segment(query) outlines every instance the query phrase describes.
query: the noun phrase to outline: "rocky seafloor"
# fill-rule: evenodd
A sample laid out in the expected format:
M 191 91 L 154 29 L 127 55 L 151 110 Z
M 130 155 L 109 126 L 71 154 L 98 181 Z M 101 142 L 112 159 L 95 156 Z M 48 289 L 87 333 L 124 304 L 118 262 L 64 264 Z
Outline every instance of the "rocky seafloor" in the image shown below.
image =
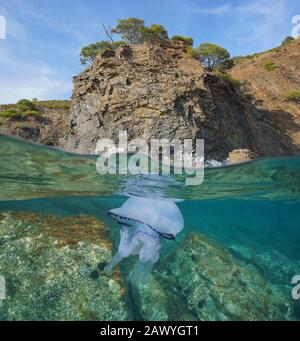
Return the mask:
M 110 278 L 100 275 L 98 268 L 102 269 L 104 264 L 110 260 L 112 247 L 107 226 L 95 218 L 89 217 L 59 218 L 53 215 L 41 216 L 27 213 L 17 214 L 6 213 L 0 215 L 0 273 L 6 278 L 6 292 L 7 296 L 0 308 L 0 320 L 127 320 L 127 310 L 124 299 L 124 292 L 120 273 L 116 273 L 114 277 Z
M 104 264 L 110 260 L 112 253 L 111 233 L 106 224 L 94 217 L 84 216 L 59 218 L 53 215 L 5 212 L 0 214 L 0 274 L 6 278 L 6 298 L 0 306 L 0 320 L 126 320 L 130 319 L 151 320 L 291 320 L 300 319 L 299 303 L 291 299 L 291 288 L 288 284 L 293 276 L 299 273 L 299 264 L 293 262 L 276 250 L 263 250 L 259 252 L 241 245 L 233 245 L 228 249 L 197 233 L 189 233 L 175 250 L 159 261 L 147 284 L 132 283 L 130 276 L 117 269 L 112 277 L 106 277 L 102 271 Z

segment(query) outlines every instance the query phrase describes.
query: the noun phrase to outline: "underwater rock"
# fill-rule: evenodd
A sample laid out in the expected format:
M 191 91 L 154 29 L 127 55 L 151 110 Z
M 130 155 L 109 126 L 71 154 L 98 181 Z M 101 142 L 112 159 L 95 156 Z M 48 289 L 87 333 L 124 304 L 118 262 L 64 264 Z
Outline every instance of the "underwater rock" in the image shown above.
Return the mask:
M 265 250 L 257 253 L 253 255 L 253 261 L 256 266 L 262 271 L 264 277 L 268 279 L 271 283 L 278 284 L 289 285 L 292 279 L 295 275 L 300 274 L 300 266 L 299 266 L 279 251 L 272 249 L 268 249 L 270 250 Z
M 251 261 L 252 259 L 254 250 L 251 248 L 245 245 L 241 244 L 232 244 L 229 249 L 233 256 L 239 260 L 243 261 L 247 263 Z
M 165 273 L 159 273 L 159 271 L 155 271 L 153 275 L 150 275 L 147 284 L 132 281 L 129 277 L 129 284 L 131 299 L 134 303 L 135 307 L 136 317 L 138 320 L 153 321 L 193 321 L 197 320 L 197 316 L 193 312 L 189 310 L 183 297 L 178 292 L 170 290 L 169 283 Z M 176 282 L 172 284 L 176 287 Z
M 130 279 L 130 291 L 131 297 L 138 309 L 138 314 L 142 320 L 163 321 L 168 320 L 169 318 L 167 309 L 168 305 L 167 298 L 164 292 L 153 275 L 150 275 L 147 284 L 143 284 L 138 282 L 135 282 Z
M 273 284 L 282 285 L 290 285 L 292 278 L 296 275 L 300 273 L 300 264 L 297 263 L 297 261 L 294 262 L 282 253 L 277 250 L 273 249 L 266 249 L 259 251 L 245 245 L 239 244 L 235 244 L 230 246 L 230 251 L 234 257 L 246 263 L 254 265 L 261 273 L 265 279 Z
M 179 290 L 181 295 L 185 297 L 189 309 L 194 312 L 199 320 L 283 320 L 291 318 L 292 310 L 292 305 L 283 291 L 276 287 L 269 284 L 253 266 L 244 266 L 231 255 L 230 252 L 198 234 L 190 234 L 184 240 L 181 245 L 169 256 L 161 267 L 165 266 L 167 271 L 173 275 L 168 278 L 173 278 L 169 286 L 175 290 Z
M 109 232 L 105 224 L 93 217 L 78 217 L 60 218 L 50 215 L 46 216 L 26 213 L 0 213 L 0 244 L 1 248 L 0 261 L 0 273 L 6 278 L 7 290 L 7 296 L 0 307 L 0 320 L 127 320 L 127 313 L 123 296 L 123 285 L 118 271 L 113 278 L 105 277 L 98 268 L 99 264 L 107 263 L 110 259 L 112 246 L 109 237 Z

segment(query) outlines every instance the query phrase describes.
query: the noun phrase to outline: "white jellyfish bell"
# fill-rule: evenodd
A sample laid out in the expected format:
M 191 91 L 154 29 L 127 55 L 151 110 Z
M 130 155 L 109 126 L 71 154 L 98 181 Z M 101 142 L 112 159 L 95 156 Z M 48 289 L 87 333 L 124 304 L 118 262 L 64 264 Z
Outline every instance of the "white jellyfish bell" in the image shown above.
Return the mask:
M 173 201 L 157 199 L 131 197 L 119 208 L 110 210 L 108 214 L 115 219 L 121 224 L 132 226 L 137 223 L 141 223 L 146 225 L 151 229 L 168 239 L 175 239 L 176 235 L 183 229 L 184 225 L 183 217 L 179 209 Z
M 145 280 L 151 271 L 152 267 L 159 260 L 159 251 L 161 247 L 160 241 L 160 237 L 172 240 L 174 240 L 176 236 L 184 228 L 184 219 L 179 209 L 173 201 L 167 200 L 136 197 L 131 197 L 119 208 L 113 209 L 108 212 L 108 215 L 117 220 L 122 227 L 120 232 L 121 236 L 118 251 L 111 261 L 104 269 L 105 273 L 109 275 L 112 274 L 114 268 L 122 259 L 131 255 L 139 255 L 139 261 L 134 268 L 133 275 L 141 279 Z

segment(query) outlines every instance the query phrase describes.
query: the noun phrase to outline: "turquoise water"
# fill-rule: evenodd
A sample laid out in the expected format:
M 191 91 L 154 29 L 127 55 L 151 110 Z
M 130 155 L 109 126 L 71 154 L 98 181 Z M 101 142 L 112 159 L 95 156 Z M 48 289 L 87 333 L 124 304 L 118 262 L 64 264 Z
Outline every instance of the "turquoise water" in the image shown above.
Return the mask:
M 298 302 L 292 299 L 290 293 L 292 289 L 291 282 L 293 276 L 300 274 L 300 254 L 299 250 L 300 240 L 300 157 L 265 159 L 228 167 L 213 168 L 205 170 L 205 179 L 202 185 L 185 187 L 184 179 L 171 176 L 101 176 L 96 171 L 95 165 L 96 157 L 74 155 L 0 135 L 0 212 L 31 212 L 41 214 L 52 214 L 58 217 L 85 215 L 92 216 L 104 222 L 110 227 L 114 250 L 118 247 L 119 227 L 106 215 L 109 209 L 121 206 L 129 195 L 175 198 L 185 220 L 185 228 L 174 243 L 165 240 L 160 260 L 156 267 L 163 275 L 167 257 L 176 249 L 180 250 L 182 240 L 194 232 L 216 243 L 217 247 L 228 251 L 241 267 L 259 274 L 274 290 L 285 292 L 286 302 L 291 305 L 293 310 L 287 319 L 300 319 Z M 141 318 L 136 301 L 127 284 L 125 284 L 127 292 L 126 300 L 130 318 Z M 128 260 L 121 268 L 125 283 L 132 264 Z M 200 319 L 192 303 L 187 303 L 187 310 L 191 310 L 193 318 Z M 235 319 L 248 319 L 242 315 L 235 315 Z M 261 254 L 266 256 L 256 257 Z

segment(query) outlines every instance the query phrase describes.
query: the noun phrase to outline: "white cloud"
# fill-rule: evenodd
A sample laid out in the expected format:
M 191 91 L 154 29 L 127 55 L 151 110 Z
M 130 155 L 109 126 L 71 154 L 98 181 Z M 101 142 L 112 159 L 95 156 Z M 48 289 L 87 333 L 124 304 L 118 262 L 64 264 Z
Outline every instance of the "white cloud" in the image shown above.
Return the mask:
M 71 91 L 72 85 L 71 80 L 62 78 L 53 71 L 47 64 L 42 61 L 36 61 L 36 63 L 30 62 L 29 63 L 15 58 L 8 53 L 5 49 L 1 49 L 0 54 L 0 62 L 4 69 L 9 70 L 9 72 L 2 71 L 0 86 L 0 103 L 12 103 L 17 101 L 22 98 L 29 98 L 27 99 L 37 98 L 41 100 L 46 99 L 56 99 L 67 94 Z
M 251 44 L 251 48 L 257 50 L 267 49 L 279 43 L 283 37 L 284 28 L 291 22 L 287 14 L 286 0 L 273 0 L 272 2 L 268 0 L 255 0 L 242 5 L 228 3 L 221 6 L 206 8 L 197 7 L 192 9 L 192 12 L 196 14 L 224 16 L 231 19 L 232 21 L 231 25 L 226 27 L 223 34 L 229 36 L 239 44 Z
M 229 3 L 219 6 L 206 8 L 196 7 L 192 8 L 192 12 L 200 14 L 212 15 L 237 14 L 246 14 L 263 15 L 269 17 L 274 17 L 278 18 L 280 17 L 285 6 L 284 0 L 273 0 L 271 4 L 269 0 L 255 0 L 251 2 L 244 5 L 233 5 Z
M 201 8 L 197 7 L 193 9 L 193 12 L 198 14 L 213 15 L 221 15 L 227 13 L 231 11 L 231 5 L 229 4 L 223 4 L 225 5 L 215 7 L 207 8 Z

